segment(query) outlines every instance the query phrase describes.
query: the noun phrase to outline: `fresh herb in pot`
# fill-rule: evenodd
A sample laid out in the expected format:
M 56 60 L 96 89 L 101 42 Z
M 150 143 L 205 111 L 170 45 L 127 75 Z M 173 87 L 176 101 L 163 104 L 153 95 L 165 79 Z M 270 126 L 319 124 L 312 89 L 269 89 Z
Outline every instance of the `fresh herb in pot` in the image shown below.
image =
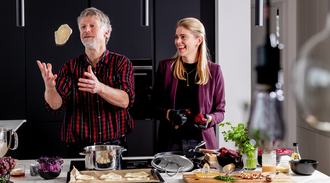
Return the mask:
M 241 155 L 245 154 L 249 157 L 254 157 L 254 153 L 255 153 L 257 149 L 256 144 L 254 140 L 249 138 L 247 129 L 248 128 L 243 125 L 245 124 L 239 123 L 237 127 L 231 126 L 231 130 L 225 131 L 222 132 L 224 139 L 225 142 L 231 141 L 235 142 L 235 146 L 239 148 L 240 152 Z M 248 159 L 246 167 L 252 167 L 257 164 L 257 159 Z M 220 123 L 219 126 L 223 127 L 226 125 L 231 125 L 230 121 L 225 123 Z
M 225 181 L 236 182 L 236 179 L 229 176 L 227 176 L 217 175 L 219 176 L 215 176 L 214 179 L 221 181 Z

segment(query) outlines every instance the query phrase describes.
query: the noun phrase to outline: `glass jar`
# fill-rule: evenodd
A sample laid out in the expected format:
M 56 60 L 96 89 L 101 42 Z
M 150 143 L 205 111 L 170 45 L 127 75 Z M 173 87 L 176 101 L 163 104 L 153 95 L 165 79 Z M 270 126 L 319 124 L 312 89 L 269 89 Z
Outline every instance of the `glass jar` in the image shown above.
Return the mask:
M 276 170 L 276 150 L 263 150 L 262 155 L 262 172 L 275 172 Z
M 4 183 L 8 183 L 10 180 L 10 174 L 8 173 L 6 174 L 1 177 L 0 178 L 0 182 Z
M 251 153 L 250 155 L 246 153 L 244 153 L 242 157 L 244 166 L 244 170 L 255 170 L 257 166 L 258 149 L 259 148 L 255 148 L 257 149 L 253 152 L 253 156 Z

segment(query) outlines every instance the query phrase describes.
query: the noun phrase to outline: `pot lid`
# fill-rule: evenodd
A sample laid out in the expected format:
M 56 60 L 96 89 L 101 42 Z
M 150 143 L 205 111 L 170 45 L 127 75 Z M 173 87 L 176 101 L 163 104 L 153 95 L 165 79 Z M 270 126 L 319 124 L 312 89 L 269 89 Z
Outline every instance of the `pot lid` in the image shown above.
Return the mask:
M 90 151 L 108 151 L 117 150 L 126 151 L 126 149 L 124 147 L 116 145 L 91 145 L 93 146 L 88 146 L 84 148 L 87 152 Z
M 180 171 L 185 172 L 191 170 L 193 167 L 194 166 L 192 161 L 187 158 L 183 156 L 175 155 L 161 155 L 159 156 L 158 156 L 152 160 L 151 165 L 155 168 L 162 171 L 169 172 L 176 172 Z

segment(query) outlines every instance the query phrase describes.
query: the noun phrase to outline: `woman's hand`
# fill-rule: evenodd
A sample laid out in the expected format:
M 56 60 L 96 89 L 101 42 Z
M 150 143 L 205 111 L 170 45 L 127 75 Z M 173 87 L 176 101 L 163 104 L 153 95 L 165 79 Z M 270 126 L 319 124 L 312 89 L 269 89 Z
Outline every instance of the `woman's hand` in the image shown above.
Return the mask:
M 194 120 L 195 122 L 194 126 L 199 129 L 201 130 L 204 129 L 208 128 L 210 125 L 211 120 L 212 122 L 212 116 L 211 116 L 207 114 L 202 114 L 200 113 L 195 116 L 195 120 Z
M 171 122 L 172 120 L 176 127 L 177 125 L 178 127 L 183 125 L 187 120 L 187 116 L 186 115 L 187 109 L 171 109 L 168 113 L 168 117 L 170 120 Z

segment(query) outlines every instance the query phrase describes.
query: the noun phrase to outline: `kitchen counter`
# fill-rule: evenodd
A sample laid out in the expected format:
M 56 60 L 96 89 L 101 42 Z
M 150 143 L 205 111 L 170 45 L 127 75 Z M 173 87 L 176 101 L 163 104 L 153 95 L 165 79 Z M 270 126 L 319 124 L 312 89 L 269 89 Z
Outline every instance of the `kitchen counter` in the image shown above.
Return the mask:
M 20 126 L 25 122 L 27 121 L 24 119 L 21 120 L 0 120 L 0 127 L 3 127 L 8 129 L 12 129 L 13 131 L 17 131 Z
M 45 180 L 39 176 L 32 176 L 31 177 L 29 168 L 30 164 L 33 164 L 38 163 L 34 160 L 18 160 L 18 164 L 24 164 L 25 166 L 25 178 L 11 178 L 11 180 L 15 183 L 66 183 L 67 175 L 68 170 L 69 172 L 69 168 L 71 160 L 83 160 L 81 159 L 64 159 L 64 162 L 61 173 L 56 179 L 49 180 Z M 318 171 L 315 171 L 312 175 L 308 176 L 303 176 L 297 175 L 293 173 L 289 173 L 288 176 L 299 183 L 329 183 L 330 181 L 330 177 Z M 182 179 L 182 174 L 175 175 L 174 177 L 170 177 L 163 173 L 161 173 L 161 174 L 164 179 L 166 183 L 185 183 Z M 257 171 L 261 171 L 261 167 L 257 167 Z

